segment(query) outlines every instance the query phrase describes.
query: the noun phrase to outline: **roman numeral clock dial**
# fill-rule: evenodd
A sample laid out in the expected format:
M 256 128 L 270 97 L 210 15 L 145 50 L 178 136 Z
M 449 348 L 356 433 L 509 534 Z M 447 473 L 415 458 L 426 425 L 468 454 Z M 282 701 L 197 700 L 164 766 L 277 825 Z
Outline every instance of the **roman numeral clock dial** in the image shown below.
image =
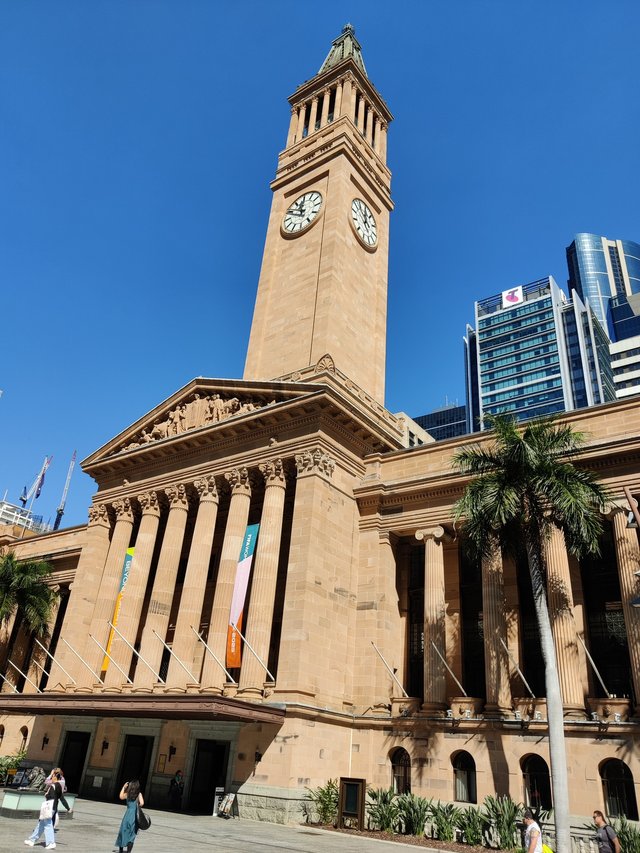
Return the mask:
M 356 235 L 365 248 L 370 251 L 374 251 L 377 247 L 377 226 L 375 218 L 372 212 L 368 206 L 362 199 L 357 198 L 352 201 L 351 208 L 351 223 Z
M 293 202 L 287 210 L 284 216 L 282 224 L 282 231 L 287 236 L 295 236 L 309 227 L 315 221 L 322 206 L 322 195 L 317 191 L 311 191 L 302 195 Z

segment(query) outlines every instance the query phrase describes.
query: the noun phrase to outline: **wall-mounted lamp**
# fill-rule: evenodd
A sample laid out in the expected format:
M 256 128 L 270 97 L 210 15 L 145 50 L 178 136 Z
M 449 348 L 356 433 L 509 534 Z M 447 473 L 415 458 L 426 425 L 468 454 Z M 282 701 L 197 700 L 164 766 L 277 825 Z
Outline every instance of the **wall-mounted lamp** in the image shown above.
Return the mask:
M 109 743 L 105 738 L 102 742 L 101 749 L 101 757 L 109 748 Z
M 514 718 L 516 721 L 520 721 L 522 719 L 521 712 L 516 710 L 514 713 Z
M 536 721 L 540 721 L 542 719 L 542 715 L 540 711 L 535 711 L 534 718 Z
M 452 719 L 453 717 L 453 713 L 452 709 L 447 709 L 446 712 L 446 718 L 448 719 Z
M 260 762 L 262 759 L 262 754 L 260 751 L 256 750 L 255 753 L 255 762 L 256 764 Z
M 173 757 L 174 755 L 175 757 L 176 751 L 177 751 L 175 746 L 170 744 L 168 752 L 168 760 L 170 763 Z
M 47 746 L 49 742 L 49 738 L 47 734 L 46 733 L 43 737 L 42 742 L 42 750 L 46 749 L 45 748 L 45 746 Z
M 615 714 L 614 712 L 614 722 L 616 723 L 620 723 L 621 721 L 621 714 L 616 712 Z
M 599 721 L 599 717 L 597 712 L 592 712 L 591 715 L 591 720 L 595 722 L 597 722 Z

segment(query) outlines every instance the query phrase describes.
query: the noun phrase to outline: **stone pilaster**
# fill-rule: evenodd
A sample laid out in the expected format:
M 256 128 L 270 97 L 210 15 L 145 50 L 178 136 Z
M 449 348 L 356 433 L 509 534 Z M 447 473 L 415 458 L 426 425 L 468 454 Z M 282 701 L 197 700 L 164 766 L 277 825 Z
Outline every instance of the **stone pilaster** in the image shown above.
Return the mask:
M 315 131 L 315 127 L 317 118 L 318 98 L 317 96 L 313 96 L 311 103 L 311 107 L 308 132 L 309 135 Z
M 627 520 L 628 508 L 615 508 L 612 514 L 614 540 L 627 637 L 631 667 L 631 671 L 635 696 L 640 698 L 640 608 L 631 607 L 631 601 L 638 596 L 638 580 L 635 576 L 635 572 L 640 571 L 640 554 L 637 535 L 635 529 L 627 528 Z M 640 715 L 640 702 L 636 705 L 635 712 L 636 717 Z
M 512 707 L 509 677 L 509 661 L 507 651 L 503 645 L 507 643 L 507 633 L 503 567 L 502 556 L 498 543 L 495 542 L 491 555 L 482 559 L 482 587 L 486 698 L 485 712 L 493 716 L 503 716 L 509 713 Z
M 113 502 L 113 508 L 116 514 L 116 521 L 103 572 L 99 585 L 90 626 L 90 633 L 104 648 L 109 634 L 108 622 L 113 618 L 116 601 L 121 580 L 124 561 L 130 543 L 134 519 L 130 502 L 127 497 Z M 82 643 L 74 642 L 73 626 L 69 625 L 71 635 L 67 640 L 83 657 L 96 675 L 100 675 L 103 653 L 99 647 L 88 636 L 80 637 Z M 90 687 L 95 680 L 84 665 L 76 658 L 76 670 L 69 670 L 76 680 L 78 687 Z
M 241 467 L 225 474 L 232 491 L 228 515 L 209 625 L 207 644 L 221 663 L 225 664 L 227 637 L 231 604 L 238 560 L 247 525 L 250 506 L 251 490 L 248 469 Z M 221 692 L 226 681 L 226 675 L 218 663 L 206 651 L 201 680 L 202 689 Z
M 88 637 L 92 617 L 109 548 L 109 538 L 111 526 L 106 504 L 97 504 L 90 507 L 86 541 L 81 553 L 60 635 L 75 648 L 78 637 L 84 638 L 83 645 L 95 645 Z M 61 639 L 57 644 L 55 656 L 57 662 L 52 662 L 47 686 L 47 690 L 64 690 L 74 686 L 64 671 L 65 669 L 75 680 L 80 667 L 89 675 L 86 670 Z
M 293 143 L 295 139 L 298 122 L 298 110 L 295 108 L 291 108 L 291 117 L 287 139 L 286 143 L 286 147 L 290 147 Z
M 366 112 L 366 120 L 365 137 L 367 142 L 372 146 L 373 140 L 373 129 L 374 113 L 371 105 L 367 105 Z
M 342 104 L 343 90 L 343 82 L 342 80 L 338 82 L 336 89 L 336 93 L 334 105 L 334 121 L 341 115 Z
M 198 510 L 187 565 L 176 623 L 172 648 L 175 655 L 197 679 L 198 673 L 193 672 L 192 667 L 196 645 L 198 641 L 191 628 L 198 630 L 200 622 L 212 549 L 219 502 L 215 479 L 212 475 L 195 481 L 194 485 L 199 496 Z M 169 688 L 185 688 L 188 682 L 187 674 L 172 656 L 169 666 L 167 684 Z
M 585 717 L 585 707 L 581 658 L 573 612 L 574 605 L 568 557 L 562 530 L 553 524 L 550 537 L 544 544 L 544 555 L 547 572 L 547 590 L 552 631 L 554 640 L 561 692 L 565 716 L 580 718 Z
M 321 128 L 326 126 L 328 122 L 329 106 L 330 99 L 331 95 L 331 91 L 328 89 L 323 92 L 323 106 L 322 110 L 320 126 Z
M 246 631 L 247 640 L 263 663 L 268 664 L 282 529 L 286 484 L 282 461 L 277 459 L 259 466 L 265 481 L 265 492 L 249 607 Z M 243 653 L 239 695 L 262 696 L 263 692 L 262 684 L 270 678 L 252 652 L 245 646 Z
M 150 688 L 158 681 L 152 671 L 159 672 L 164 650 L 162 642 L 166 637 L 184 537 L 188 513 L 188 500 L 184 484 L 178 484 L 164 490 L 169 502 L 169 512 L 151 595 L 141 641 L 140 653 L 150 666 L 141 664 L 136 668 L 135 687 Z
M 382 161 L 386 163 L 387 145 L 387 124 L 383 122 L 381 125 L 380 140 L 378 151 L 380 158 L 381 156 Z
M 365 131 L 365 127 L 366 105 L 364 97 L 361 95 L 358 103 L 357 124 L 358 129 L 364 137 Z
M 142 512 L 142 516 L 134 548 L 134 553 L 127 582 L 123 592 L 121 605 L 116 628 L 132 646 L 135 642 L 159 526 L 160 510 L 156 492 L 152 491 L 137 496 Z M 118 634 L 114 632 L 109 653 L 126 674 L 129 670 L 133 652 Z M 104 684 L 110 687 L 119 687 L 126 679 L 112 661 L 108 661 Z
M 443 713 L 446 705 L 446 686 L 445 667 L 436 650 L 444 657 L 446 653 L 444 560 L 442 543 L 450 538 L 443 527 L 438 525 L 430 529 L 418 530 L 415 535 L 417 539 L 423 540 L 425 545 L 424 598 L 424 698 L 422 709 L 430 713 Z
M 303 137 L 304 127 L 304 123 L 306 111 L 306 104 L 303 104 L 298 107 L 298 123 L 296 137 L 296 142 L 300 142 Z

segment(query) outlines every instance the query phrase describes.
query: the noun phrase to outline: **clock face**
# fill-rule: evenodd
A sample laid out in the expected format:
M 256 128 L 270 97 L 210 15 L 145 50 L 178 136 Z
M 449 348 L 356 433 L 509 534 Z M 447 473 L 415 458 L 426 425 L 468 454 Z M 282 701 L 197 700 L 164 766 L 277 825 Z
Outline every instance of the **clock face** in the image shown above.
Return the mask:
M 373 214 L 368 206 L 363 200 L 357 198 L 352 201 L 351 210 L 352 221 L 356 233 L 365 245 L 370 248 L 376 246 L 377 242 L 377 225 Z
M 297 198 L 286 211 L 282 225 L 283 230 L 288 233 L 293 234 L 300 232 L 310 226 L 317 216 L 322 206 L 322 195 L 317 191 L 310 191 Z

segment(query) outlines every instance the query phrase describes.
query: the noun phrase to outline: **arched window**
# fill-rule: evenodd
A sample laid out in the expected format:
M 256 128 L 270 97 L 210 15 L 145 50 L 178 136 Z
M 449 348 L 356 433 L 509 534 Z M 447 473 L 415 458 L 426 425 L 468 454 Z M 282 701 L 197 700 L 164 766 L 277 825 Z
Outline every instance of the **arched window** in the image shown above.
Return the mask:
M 624 815 L 628 820 L 638 820 L 638 810 L 632 773 L 624 762 L 618 759 L 608 759 L 600 766 L 600 773 L 602 781 L 606 815 L 619 817 Z
M 22 751 L 26 749 L 28 736 L 29 732 L 27 727 L 23 726 L 20 730 L 22 736 L 22 740 L 18 751 Z
M 477 803 L 476 780 L 476 768 L 474 760 L 468 752 L 461 751 L 452 756 L 452 764 L 454 772 L 454 778 L 455 788 L 454 797 L 456 801 L 462 802 Z
M 411 762 L 410 757 L 406 750 L 402 748 L 398 748 L 391 754 L 392 776 L 392 786 L 395 793 L 400 794 L 411 792 Z
M 522 759 L 521 765 L 523 774 L 525 805 L 531 807 L 535 815 L 540 808 L 548 812 L 552 807 L 550 779 L 547 763 L 538 755 L 529 755 Z

